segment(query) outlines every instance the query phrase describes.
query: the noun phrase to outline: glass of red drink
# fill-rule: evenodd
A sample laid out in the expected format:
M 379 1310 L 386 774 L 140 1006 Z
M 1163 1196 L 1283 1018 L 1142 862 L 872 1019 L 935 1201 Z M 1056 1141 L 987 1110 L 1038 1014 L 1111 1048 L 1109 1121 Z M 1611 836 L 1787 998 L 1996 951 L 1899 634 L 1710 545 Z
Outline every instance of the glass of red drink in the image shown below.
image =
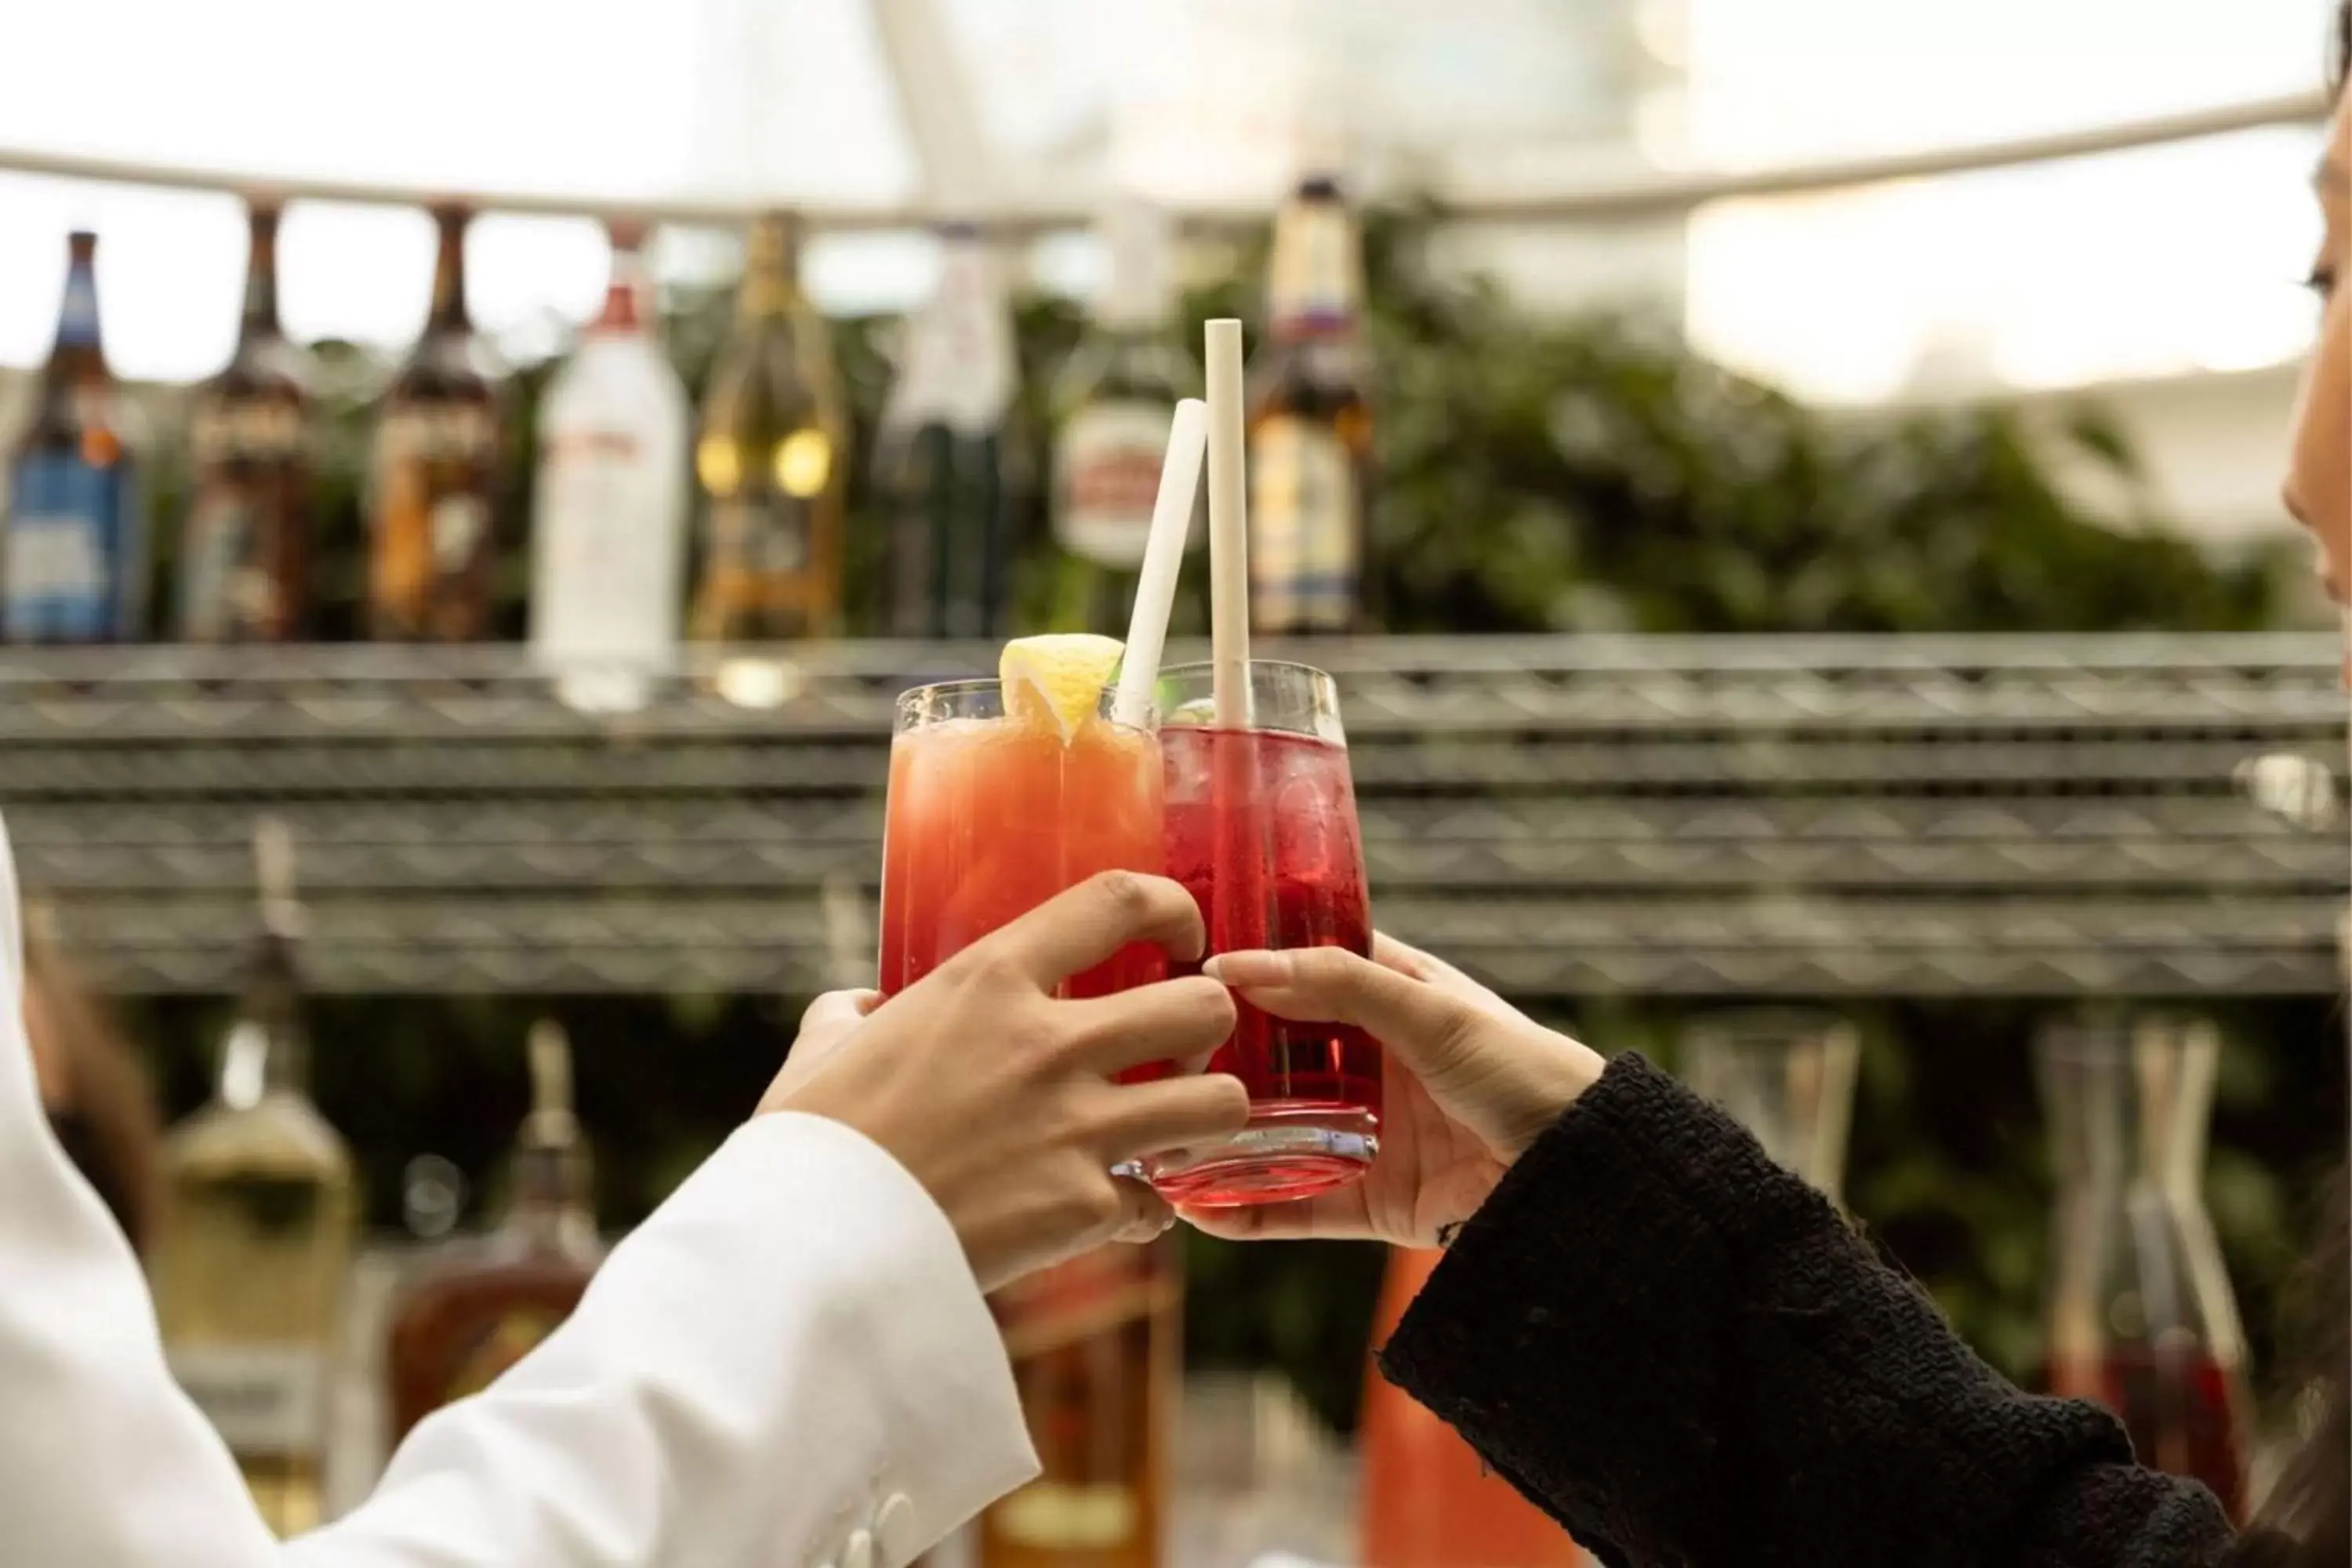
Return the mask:
M 1210 952 L 1334 945 L 1369 956 L 1371 927 L 1359 825 L 1335 683 L 1321 670 L 1293 663 L 1255 660 L 1248 665 L 1246 726 L 1223 729 L 1214 724 L 1210 665 L 1183 666 L 1164 672 L 1159 686 L 1160 748 L 1165 763 L 1166 874 L 1186 886 L 1202 910 Z M 1187 1150 L 1143 1162 L 1146 1175 L 1170 1199 L 1203 1206 L 1231 1206 L 1305 1197 L 1358 1178 L 1377 1152 L 1382 1077 L 1379 1047 L 1353 1026 L 1281 1020 L 1241 1002 L 1235 1032 L 1209 1065 L 1243 1080 L 1255 1108 L 1251 1124 L 1224 1145 Z
M 1111 719 L 1107 690 L 1094 712 L 1066 735 L 1043 706 L 1009 710 L 999 680 L 965 680 L 921 687 L 904 693 L 897 704 L 885 826 L 879 990 L 895 995 L 972 942 L 1097 872 L 1116 868 L 1159 874 L 1163 865 L 1162 765 L 1148 714 L 1141 725 Z M 1067 996 L 1101 995 L 1162 979 L 1167 963 L 1160 947 L 1138 942 L 1065 985 Z

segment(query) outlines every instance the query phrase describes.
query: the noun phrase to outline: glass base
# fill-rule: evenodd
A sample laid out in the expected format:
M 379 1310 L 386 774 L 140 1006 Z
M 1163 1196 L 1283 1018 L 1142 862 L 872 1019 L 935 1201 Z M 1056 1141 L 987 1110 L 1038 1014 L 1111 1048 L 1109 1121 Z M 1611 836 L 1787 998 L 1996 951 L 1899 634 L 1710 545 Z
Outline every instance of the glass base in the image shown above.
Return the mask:
M 1140 1163 L 1142 1175 L 1170 1203 L 1200 1207 L 1235 1207 L 1304 1199 L 1359 1180 L 1378 1152 L 1378 1116 L 1362 1107 L 1321 1103 L 1260 1103 L 1247 1127 L 1223 1144 L 1149 1157 Z

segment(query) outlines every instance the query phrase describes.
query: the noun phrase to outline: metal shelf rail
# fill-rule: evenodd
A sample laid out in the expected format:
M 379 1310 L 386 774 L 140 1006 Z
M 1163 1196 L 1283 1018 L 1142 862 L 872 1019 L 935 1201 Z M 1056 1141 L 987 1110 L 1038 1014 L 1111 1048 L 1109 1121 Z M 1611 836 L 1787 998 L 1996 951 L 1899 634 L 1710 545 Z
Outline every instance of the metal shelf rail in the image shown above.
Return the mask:
M 2352 873 L 2336 775 L 2345 757 L 2347 710 L 2328 636 L 2215 637 L 1380 638 L 1284 648 L 1339 676 L 1379 920 L 1519 994 L 2318 994 L 2339 988 L 2339 918 Z M 845 978 L 844 945 L 868 952 L 891 702 L 908 683 L 991 672 L 991 647 L 851 642 L 786 648 L 694 649 L 627 715 L 575 712 L 519 647 L 96 648 L 0 654 L 0 800 L 26 887 L 100 984 L 129 992 L 213 992 L 233 987 L 250 928 L 250 828 L 262 810 L 286 817 L 298 837 L 315 985 L 345 993 L 807 990 Z

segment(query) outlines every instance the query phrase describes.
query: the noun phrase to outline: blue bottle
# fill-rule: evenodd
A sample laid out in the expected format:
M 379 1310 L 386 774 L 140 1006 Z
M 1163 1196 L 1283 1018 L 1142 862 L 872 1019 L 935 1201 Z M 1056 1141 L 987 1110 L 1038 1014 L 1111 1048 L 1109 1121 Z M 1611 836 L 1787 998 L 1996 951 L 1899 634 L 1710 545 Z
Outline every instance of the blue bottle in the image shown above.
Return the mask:
M 70 237 L 70 260 L 55 346 L 42 374 L 34 416 L 11 456 L 7 510 L 0 523 L 0 636 L 11 643 L 87 643 L 135 640 L 142 634 L 144 575 L 143 510 L 135 454 L 125 433 L 125 415 L 101 347 L 94 271 L 95 235 L 79 231 Z

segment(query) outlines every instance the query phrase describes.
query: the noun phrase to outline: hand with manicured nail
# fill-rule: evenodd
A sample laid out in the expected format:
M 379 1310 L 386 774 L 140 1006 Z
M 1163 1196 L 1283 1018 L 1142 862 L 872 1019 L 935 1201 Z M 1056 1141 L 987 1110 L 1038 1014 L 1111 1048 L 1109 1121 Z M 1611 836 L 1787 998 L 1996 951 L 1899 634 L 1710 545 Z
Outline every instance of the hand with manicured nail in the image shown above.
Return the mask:
M 830 1117 L 863 1133 L 904 1164 L 946 1213 L 984 1290 L 1114 1239 L 1143 1241 L 1160 1234 L 1172 1218 L 1167 1205 L 1142 1184 L 1112 1176 L 1110 1167 L 1147 1153 L 1229 1138 L 1248 1121 L 1247 1092 L 1228 1074 L 1179 1076 L 1128 1085 L 1113 1081 L 1125 1068 L 1204 1056 L 1233 1032 L 1235 1008 L 1224 985 L 1197 975 L 1087 1000 L 1057 999 L 1056 988 L 1134 942 L 1156 942 L 1180 960 L 1198 956 L 1205 943 L 1198 906 L 1179 884 L 1158 878 L 1108 871 L 1068 890 L 975 943 L 887 1003 L 872 991 L 822 995 L 803 1016 L 802 1036 L 760 1106 Z
M 1510 1164 L 1601 1075 L 1603 1060 L 1585 1046 L 1534 1022 L 1449 964 L 1381 934 L 1370 961 L 1337 947 L 1221 954 L 1205 968 L 1257 1007 L 1280 1017 L 1356 1024 L 1384 1046 L 1383 1110 L 1379 1154 L 1362 1181 L 1305 1202 L 1233 1209 L 1184 1209 L 1185 1219 L 1210 1234 L 1238 1239 L 1318 1237 L 1377 1239 L 1405 1247 L 1441 1246 L 1484 1202 Z

